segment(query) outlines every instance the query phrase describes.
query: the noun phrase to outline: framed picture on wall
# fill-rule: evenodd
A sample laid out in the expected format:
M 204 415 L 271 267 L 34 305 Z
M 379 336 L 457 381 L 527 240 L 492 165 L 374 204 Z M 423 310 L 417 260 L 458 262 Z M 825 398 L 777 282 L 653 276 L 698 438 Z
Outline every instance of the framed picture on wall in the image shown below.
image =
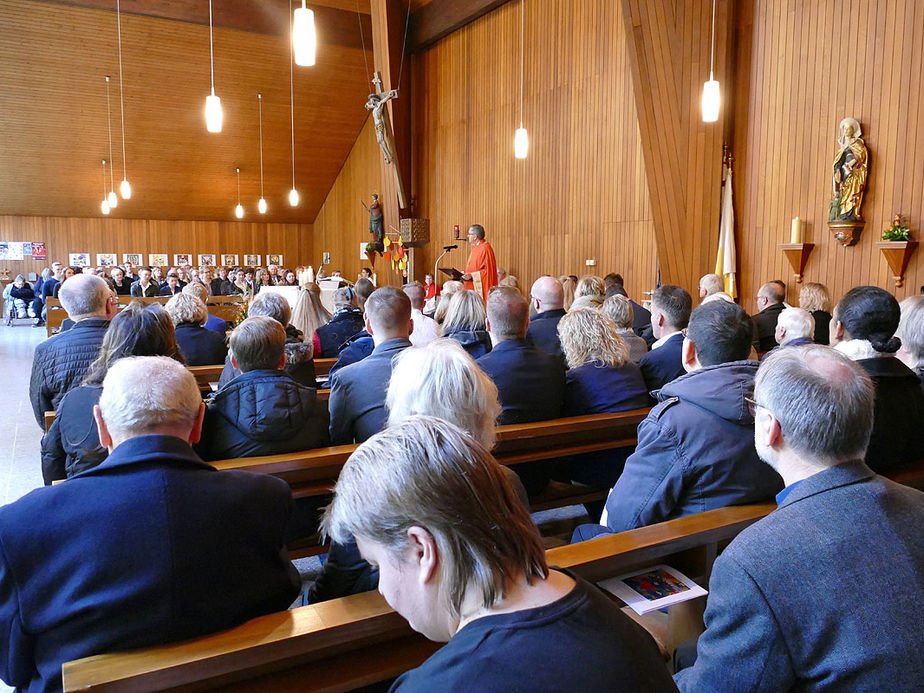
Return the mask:
M 213 267 L 217 265 L 216 258 L 216 254 L 198 254 L 198 262 L 199 266 Z
M 167 254 L 148 254 L 149 262 L 150 267 L 167 267 L 168 265 L 169 259 Z
M 261 264 L 261 255 L 256 255 L 246 254 L 244 257 L 244 265 L 252 267 L 259 267 Z
M 39 260 L 43 260 L 47 259 L 46 247 L 44 242 L 32 242 L 32 255 L 33 259 Z
M 75 267 L 86 267 L 90 266 L 90 253 L 71 253 L 69 256 L 69 265 Z
M 228 267 L 237 266 L 239 263 L 237 254 L 221 254 L 221 264 Z
M 117 259 L 117 253 L 96 253 L 96 263 L 98 267 L 113 267 L 118 264 Z
M 143 254 L 139 253 L 126 253 L 122 255 L 123 259 L 123 263 L 130 263 L 134 266 L 139 266 L 143 264 Z
M 174 254 L 174 266 L 181 267 L 192 264 L 192 254 Z
M 267 265 L 276 265 L 281 267 L 283 264 L 283 254 L 267 254 Z

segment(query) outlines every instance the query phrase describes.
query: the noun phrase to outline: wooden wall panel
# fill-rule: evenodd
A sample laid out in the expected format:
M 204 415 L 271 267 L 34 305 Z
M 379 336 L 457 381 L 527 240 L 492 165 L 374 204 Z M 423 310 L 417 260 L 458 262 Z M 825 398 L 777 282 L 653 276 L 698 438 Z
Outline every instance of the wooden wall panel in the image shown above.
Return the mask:
M 530 135 L 529 158 L 517 161 L 513 155 L 513 135 L 518 123 L 520 3 L 509 2 L 415 56 L 413 63 L 414 105 L 414 192 L 419 216 L 431 219 L 431 244 L 417 253 L 416 276 L 431 270 L 442 245 L 451 244 L 453 224 L 461 225 L 463 238 L 459 248 L 444 259 L 442 265 L 463 266 L 470 251 L 463 237 L 468 224 L 483 223 L 500 265 L 519 278 L 524 292 L 539 275 L 622 272 L 634 297 L 655 287 L 657 262 L 653 222 L 620 5 L 608 0 L 527 0 L 526 5 L 526 59 L 524 124 Z M 596 267 L 584 267 L 587 259 L 596 260 Z
M 184 253 L 236 253 L 243 262 L 243 254 L 260 254 L 265 265 L 267 253 L 282 253 L 287 267 L 309 263 L 312 257 L 312 226 L 308 224 L 291 224 L 154 220 L 134 220 L 81 218 L 0 216 L 0 241 L 45 241 L 48 260 L 0 261 L 0 270 L 9 269 L 12 277 L 19 273 L 38 272 L 56 260 L 67 263 L 69 253 L 91 252 L 91 264 L 95 265 L 96 253 L 118 253 L 121 262 L 123 253 L 144 253 L 146 262 L 148 253 L 166 253 L 170 255 Z
M 736 59 L 739 72 L 739 88 L 735 104 L 736 204 L 739 234 L 740 288 L 743 306 L 753 311 L 756 292 L 763 280 L 780 277 L 789 284 L 789 300 L 795 301 L 799 290 L 789 265 L 776 246 L 788 241 L 791 218 L 798 216 L 808 221 L 807 240 L 816 245 L 805 272 L 805 280 L 825 282 L 835 301 L 852 286 L 870 283 L 893 291 L 899 299 L 917 292 L 924 281 L 924 256 L 919 249 L 909 265 L 904 287 L 896 289 L 886 263 L 875 245 L 896 212 L 906 216 L 914 237 L 920 240 L 924 224 L 924 105 L 919 84 L 924 68 L 924 49 L 919 38 L 924 32 L 924 4 L 918 0 L 744 0 L 740 5 Z M 871 160 L 869 184 L 862 212 L 867 222 L 858 245 L 843 249 L 826 227 L 838 123 L 846 116 L 856 117 L 862 125 Z

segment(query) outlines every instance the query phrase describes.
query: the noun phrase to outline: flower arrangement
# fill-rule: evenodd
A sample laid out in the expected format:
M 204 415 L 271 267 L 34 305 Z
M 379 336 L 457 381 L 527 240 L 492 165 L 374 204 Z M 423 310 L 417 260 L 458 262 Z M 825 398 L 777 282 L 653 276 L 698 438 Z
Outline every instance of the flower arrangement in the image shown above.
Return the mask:
M 882 240 L 887 241 L 907 241 L 911 240 L 909 229 L 902 225 L 901 215 L 896 214 L 890 227 L 883 231 L 882 236 Z
M 245 300 L 241 302 L 240 306 L 238 310 L 237 315 L 234 322 L 235 327 L 241 324 L 248 317 L 249 303 L 245 296 Z

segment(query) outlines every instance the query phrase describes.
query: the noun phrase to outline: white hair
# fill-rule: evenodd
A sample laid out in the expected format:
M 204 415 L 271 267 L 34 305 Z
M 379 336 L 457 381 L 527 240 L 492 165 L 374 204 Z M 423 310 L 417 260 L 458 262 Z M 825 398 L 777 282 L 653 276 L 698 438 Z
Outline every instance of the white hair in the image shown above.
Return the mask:
M 705 290 L 707 296 L 715 294 L 724 291 L 724 281 L 722 277 L 714 272 L 701 277 L 699 281 L 699 290 Z
M 701 304 L 705 304 L 714 301 L 721 300 L 725 301 L 729 303 L 734 303 L 734 299 L 727 293 L 721 291 L 719 292 L 713 293 L 706 296 L 701 302 Z
M 124 357 L 111 365 L 103 382 L 103 389 L 99 404 L 103 418 L 110 432 L 122 438 L 127 438 L 148 433 L 162 427 L 177 426 L 192 426 L 196 419 L 202 399 L 194 377 L 184 366 L 171 358 L 159 356 Z
M 76 274 L 62 283 L 59 294 L 60 301 L 62 305 L 72 319 L 97 313 L 105 309 L 106 303 L 111 294 L 109 287 L 105 280 L 93 274 Z
M 812 338 L 814 333 L 815 325 L 814 319 L 810 313 L 803 308 L 795 307 L 790 307 L 781 311 L 778 317 L 777 326 L 786 329 L 786 342 L 790 341 L 795 338 L 802 337 Z

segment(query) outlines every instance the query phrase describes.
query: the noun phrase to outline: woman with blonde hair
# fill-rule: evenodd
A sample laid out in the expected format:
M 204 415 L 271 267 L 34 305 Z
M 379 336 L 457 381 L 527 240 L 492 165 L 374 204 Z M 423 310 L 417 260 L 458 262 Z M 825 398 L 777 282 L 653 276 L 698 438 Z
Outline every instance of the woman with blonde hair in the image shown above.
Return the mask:
M 614 322 L 599 310 L 591 308 L 577 308 L 563 316 L 558 325 L 558 334 L 569 369 L 566 373 L 566 384 L 563 416 L 570 416 L 621 411 L 649 406 L 648 391 L 640 369 L 630 358 L 629 348 L 617 332 Z M 573 458 L 572 479 L 601 488 L 611 488 L 621 473 L 631 449 L 623 448 L 618 450 L 583 455 Z
M 576 282 L 568 275 L 561 275 L 559 278 L 563 288 L 564 299 L 563 306 L 565 310 L 570 310 L 575 298 L 575 290 Z
M 320 287 L 312 282 L 306 282 L 300 292 L 290 320 L 291 324 L 303 333 L 305 341 L 312 341 L 314 354 L 321 354 L 321 349 L 320 341 L 317 335 L 317 329 L 330 321 L 331 315 L 322 304 L 320 298 Z
M 450 298 L 455 294 L 464 290 L 464 285 L 461 281 L 449 280 L 443 284 L 434 316 L 434 320 L 439 324 L 442 325 L 444 319 L 449 306 Z
M 828 345 L 830 336 L 829 329 L 831 318 L 831 302 L 828 290 L 825 285 L 814 282 L 808 282 L 801 287 L 799 294 L 799 307 L 810 312 L 815 321 L 814 343 Z
M 597 308 L 601 307 L 605 297 L 606 288 L 603 279 L 594 275 L 584 275 L 578 282 L 575 288 L 575 298 L 572 304 L 572 309 L 588 307 Z
M 492 347 L 490 337 L 486 329 L 486 317 L 485 308 L 480 294 L 470 290 L 464 290 L 452 295 L 442 325 L 443 336 L 456 340 L 472 357 L 476 359 L 490 351 Z
M 629 349 L 629 357 L 632 362 L 638 363 L 648 350 L 645 340 L 637 335 L 632 329 L 634 318 L 634 311 L 631 301 L 625 296 L 617 293 L 605 299 L 602 306 L 602 312 L 614 322 L 617 334 L 623 339 Z

